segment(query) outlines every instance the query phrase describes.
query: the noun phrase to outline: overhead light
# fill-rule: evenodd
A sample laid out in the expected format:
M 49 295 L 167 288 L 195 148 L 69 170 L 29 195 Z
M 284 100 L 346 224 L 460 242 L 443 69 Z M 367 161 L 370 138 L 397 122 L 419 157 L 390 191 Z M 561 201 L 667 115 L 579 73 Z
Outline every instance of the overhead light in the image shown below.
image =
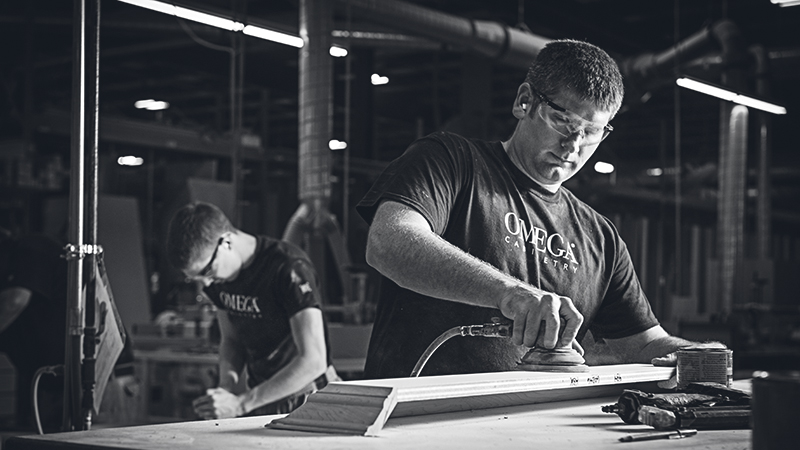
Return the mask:
M 222 17 L 166 3 L 153 0 L 119 0 L 119 1 L 181 18 L 232 31 L 241 31 L 244 25 L 227 18 Z
M 345 142 L 334 139 L 329 141 L 329 149 L 332 150 L 343 150 L 347 148 L 347 143 Z
M 664 172 L 665 171 L 661 168 L 650 168 L 645 171 L 648 176 L 655 177 L 661 176 Z
M 331 46 L 329 50 L 329 54 L 334 57 L 346 57 L 348 54 L 348 50 L 345 48 L 338 46 L 335 45 Z
M 234 21 L 230 19 L 185 8 L 176 5 L 175 10 L 175 15 L 181 18 L 205 24 L 211 26 L 232 31 L 242 31 L 244 24 Z
M 141 166 L 143 163 L 143 158 L 135 156 L 129 156 L 120 156 L 117 160 L 118 165 L 123 166 Z
M 384 85 L 388 83 L 389 82 L 389 78 L 385 76 L 382 76 L 376 73 L 373 73 L 371 77 L 371 83 L 374 85 Z
M 119 1 L 141 7 L 155 11 L 175 16 L 175 6 L 158 1 L 152 0 L 119 0 Z
M 613 173 L 615 169 L 614 165 L 611 164 L 606 162 L 599 161 L 595 163 L 594 168 L 596 172 L 604 174 L 608 174 Z
M 169 108 L 169 103 L 165 101 L 157 101 L 153 99 L 147 99 L 145 100 L 139 100 L 134 103 L 135 108 L 140 109 L 144 109 L 152 111 L 164 110 Z
M 236 32 L 240 31 L 247 35 L 298 48 L 302 48 L 304 44 L 303 40 L 299 37 L 253 25 L 246 24 L 235 21 L 229 18 L 203 12 L 154 0 L 119 0 L 119 1 L 148 9 L 230 31 Z
M 291 46 L 298 48 L 302 48 L 304 45 L 302 38 L 253 25 L 245 25 L 242 31 L 245 35 L 247 35 Z
M 717 86 L 707 82 L 688 77 L 681 77 L 676 80 L 676 85 L 719 98 L 723 100 L 729 101 L 747 106 L 767 112 L 775 114 L 788 114 L 785 107 L 761 100 L 751 96 L 740 94 L 723 87 Z
M 780 6 L 783 7 L 795 6 L 800 5 L 800 0 L 771 0 L 772 3 Z

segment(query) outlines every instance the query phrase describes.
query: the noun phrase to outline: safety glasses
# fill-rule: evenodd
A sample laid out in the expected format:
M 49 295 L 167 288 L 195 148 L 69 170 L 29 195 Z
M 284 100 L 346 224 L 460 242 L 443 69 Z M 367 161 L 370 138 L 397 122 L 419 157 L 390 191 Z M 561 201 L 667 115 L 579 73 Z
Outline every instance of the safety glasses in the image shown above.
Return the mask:
M 220 237 L 215 248 L 210 260 L 206 266 L 198 273 L 197 278 L 207 278 L 211 276 L 213 270 L 213 266 L 218 252 L 219 248 L 224 241 L 224 237 Z
M 550 100 L 548 97 L 532 87 L 532 90 L 542 101 L 547 108 L 537 108 L 538 113 L 541 118 L 548 126 L 559 134 L 564 137 L 571 137 L 577 133 L 581 138 L 580 146 L 587 146 L 596 145 L 603 141 L 614 128 L 609 124 L 604 125 L 589 121 L 559 105 Z

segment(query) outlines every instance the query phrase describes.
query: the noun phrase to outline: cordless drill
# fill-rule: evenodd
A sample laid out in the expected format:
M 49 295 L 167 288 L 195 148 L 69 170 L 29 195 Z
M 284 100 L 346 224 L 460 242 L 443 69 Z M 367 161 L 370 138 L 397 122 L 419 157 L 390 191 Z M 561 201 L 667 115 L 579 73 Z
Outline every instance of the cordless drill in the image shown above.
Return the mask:
M 686 392 L 655 394 L 629 389 L 624 390 L 616 404 L 601 407 L 603 412 L 618 414 L 626 424 L 645 424 L 660 430 L 691 427 L 698 429 L 732 429 L 749 428 L 750 416 L 750 395 L 745 392 L 727 387 L 716 383 L 697 382 L 688 384 Z

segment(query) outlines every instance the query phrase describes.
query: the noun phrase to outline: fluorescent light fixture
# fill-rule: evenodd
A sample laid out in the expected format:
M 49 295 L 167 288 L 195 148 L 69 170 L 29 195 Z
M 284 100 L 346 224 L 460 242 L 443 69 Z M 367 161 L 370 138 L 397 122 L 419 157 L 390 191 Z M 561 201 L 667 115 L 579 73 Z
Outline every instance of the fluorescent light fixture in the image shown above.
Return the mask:
M 736 94 L 728 90 L 716 87 L 707 83 L 698 81 L 688 78 L 678 78 L 675 83 L 679 86 L 709 95 L 728 101 L 733 101 L 736 95 Z
M 665 171 L 661 168 L 650 168 L 645 171 L 648 176 L 655 177 L 661 176 L 664 172 Z
M 169 108 L 169 103 L 164 101 L 157 101 L 153 99 L 147 99 L 145 100 L 140 100 L 135 102 L 134 105 L 137 109 L 144 109 L 152 111 L 164 110 Z
M 155 11 L 231 31 L 236 32 L 240 31 L 249 36 L 255 37 L 291 46 L 298 48 L 302 48 L 304 44 L 303 40 L 299 37 L 263 28 L 258 26 L 245 24 L 233 20 L 229 18 L 206 13 L 154 0 L 119 0 L 119 1 Z
M 179 6 L 175 6 L 175 15 L 178 17 L 215 27 L 232 31 L 242 31 L 244 24 L 225 18 L 185 8 Z
M 373 73 L 371 77 L 371 83 L 374 85 L 384 85 L 388 83 L 389 82 L 389 78 L 385 76 L 382 76 L 376 73 Z
M 302 48 L 304 45 L 302 38 L 252 25 L 245 25 L 242 31 L 245 35 L 247 35 L 291 46 L 298 48 Z
M 600 161 L 599 161 L 595 163 L 594 168 L 596 172 L 604 174 L 608 174 L 613 173 L 615 169 L 614 165 L 611 164 L 606 162 Z
M 329 54 L 334 57 L 346 57 L 348 54 L 348 50 L 340 46 L 332 45 L 329 50 Z
M 152 0 L 119 0 L 119 1 L 144 8 L 174 16 L 176 14 L 174 5 Z
M 788 114 L 785 107 L 754 98 L 754 97 L 736 93 L 725 88 L 713 85 L 707 82 L 685 77 L 681 77 L 676 80 L 676 85 L 719 98 L 723 100 L 729 101 L 771 113 L 776 114 Z
M 334 139 L 329 141 L 329 149 L 332 150 L 343 150 L 347 148 L 347 143 L 345 142 Z
M 774 4 L 780 5 L 778 6 L 783 7 L 795 6 L 800 5 L 800 0 L 772 0 L 770 1 Z
M 118 165 L 123 166 L 141 166 L 143 163 L 143 158 L 129 155 L 130 156 L 120 156 L 117 161 Z

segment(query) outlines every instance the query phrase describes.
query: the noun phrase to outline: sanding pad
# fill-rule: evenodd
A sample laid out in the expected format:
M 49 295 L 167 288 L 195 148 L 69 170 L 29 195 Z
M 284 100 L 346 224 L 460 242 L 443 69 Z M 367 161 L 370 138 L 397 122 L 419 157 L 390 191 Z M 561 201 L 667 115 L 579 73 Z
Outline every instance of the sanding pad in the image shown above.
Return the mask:
M 589 367 L 585 364 L 585 360 L 577 351 L 570 347 L 556 348 L 552 350 L 548 349 L 535 347 L 530 350 L 523 356 L 518 364 L 518 369 L 530 371 L 562 372 L 584 373 L 589 371 Z

